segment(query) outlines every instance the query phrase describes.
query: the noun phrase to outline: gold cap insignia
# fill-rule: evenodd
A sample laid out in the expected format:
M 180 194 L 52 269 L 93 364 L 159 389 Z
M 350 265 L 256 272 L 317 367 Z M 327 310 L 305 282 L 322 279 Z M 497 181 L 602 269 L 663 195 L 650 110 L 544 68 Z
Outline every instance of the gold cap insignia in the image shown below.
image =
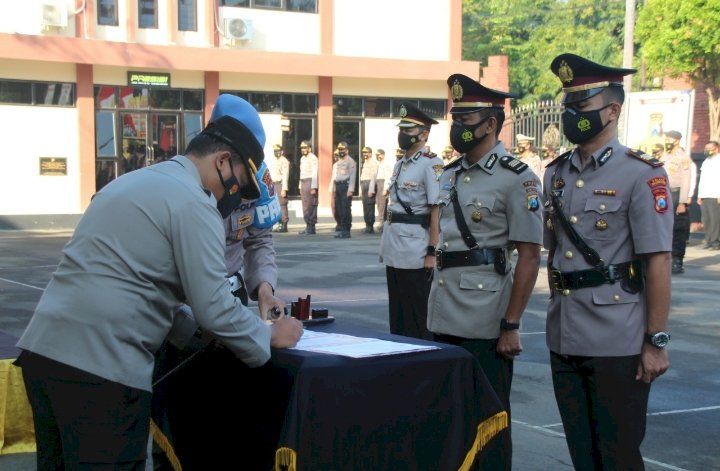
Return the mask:
M 459 101 L 463 98 L 464 94 L 464 93 L 463 89 L 458 80 L 455 80 L 455 81 L 451 88 L 452 96 L 453 101 Z
M 399 112 L 401 118 L 403 118 L 407 116 L 407 110 L 404 104 L 402 105 L 401 106 Z
M 562 82 L 567 83 L 571 82 L 575 78 L 572 70 L 567 63 L 563 60 L 560 65 L 558 72 L 558 76 Z

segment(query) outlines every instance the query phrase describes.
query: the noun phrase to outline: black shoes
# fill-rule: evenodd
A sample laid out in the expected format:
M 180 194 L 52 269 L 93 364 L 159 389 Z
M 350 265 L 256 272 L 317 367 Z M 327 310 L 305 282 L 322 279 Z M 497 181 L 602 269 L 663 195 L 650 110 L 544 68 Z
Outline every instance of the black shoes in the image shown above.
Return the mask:
M 298 232 L 299 235 L 312 235 L 316 234 L 316 233 L 314 225 L 312 226 L 308 225 L 305 230 Z
M 341 232 L 337 232 L 334 236 L 334 238 L 344 239 L 351 238 L 349 231 L 339 231 Z
M 363 235 L 364 234 L 374 234 L 375 232 L 373 227 L 371 226 L 369 226 L 362 230 Z
M 683 261 L 681 259 L 677 258 L 673 258 L 671 270 L 672 274 L 681 274 L 685 272 L 683 265 Z

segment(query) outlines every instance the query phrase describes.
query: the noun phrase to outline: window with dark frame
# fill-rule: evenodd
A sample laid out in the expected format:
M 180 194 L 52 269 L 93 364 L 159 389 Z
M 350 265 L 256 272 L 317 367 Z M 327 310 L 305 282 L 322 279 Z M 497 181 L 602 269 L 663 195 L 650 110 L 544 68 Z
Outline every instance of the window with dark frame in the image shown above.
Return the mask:
M 178 0 L 178 29 L 181 31 L 197 31 L 197 5 L 196 0 Z
M 14 80 L 0 80 L 0 103 L 24 105 L 47 106 L 74 107 L 76 102 L 75 84 L 71 83 L 53 82 L 38 82 Z
M 97 16 L 97 21 L 98 25 L 107 26 L 118 26 L 118 4 L 117 0 L 98 0 L 97 9 L 98 9 Z
M 138 0 L 138 27 L 140 28 L 153 29 L 158 27 L 158 9 L 157 0 Z
M 317 13 L 317 0 L 220 0 L 220 6 L 266 9 L 282 10 L 309 13 Z

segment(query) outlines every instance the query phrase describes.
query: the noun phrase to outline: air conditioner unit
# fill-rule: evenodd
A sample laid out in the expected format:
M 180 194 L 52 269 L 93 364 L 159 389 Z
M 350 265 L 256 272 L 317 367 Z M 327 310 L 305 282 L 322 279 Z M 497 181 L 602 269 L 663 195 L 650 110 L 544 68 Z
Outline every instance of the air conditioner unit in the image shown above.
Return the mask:
M 41 15 L 41 25 L 46 29 L 51 27 L 60 28 L 65 28 L 68 24 L 68 20 L 67 3 L 58 1 L 54 2 L 46 2 L 48 1 L 40 3 Z
M 233 40 L 248 41 L 252 39 L 253 35 L 253 29 L 252 20 L 240 18 L 224 18 L 224 33 L 226 37 Z

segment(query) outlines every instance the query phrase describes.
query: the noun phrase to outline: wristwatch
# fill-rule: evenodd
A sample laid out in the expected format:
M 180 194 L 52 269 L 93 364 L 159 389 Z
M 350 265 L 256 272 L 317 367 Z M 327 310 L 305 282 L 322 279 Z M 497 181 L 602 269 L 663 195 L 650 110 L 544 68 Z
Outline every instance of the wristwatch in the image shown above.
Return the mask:
M 520 327 L 520 323 L 515 323 L 509 322 L 504 318 L 501 319 L 500 327 L 502 331 L 507 331 L 518 330 Z
M 428 245 L 426 248 L 426 256 L 435 256 L 436 248 L 436 247 L 432 245 Z
M 654 334 L 650 334 L 646 333 L 645 336 L 645 341 L 651 345 L 657 348 L 661 348 L 661 349 L 666 347 L 671 337 L 668 333 L 661 331 Z

